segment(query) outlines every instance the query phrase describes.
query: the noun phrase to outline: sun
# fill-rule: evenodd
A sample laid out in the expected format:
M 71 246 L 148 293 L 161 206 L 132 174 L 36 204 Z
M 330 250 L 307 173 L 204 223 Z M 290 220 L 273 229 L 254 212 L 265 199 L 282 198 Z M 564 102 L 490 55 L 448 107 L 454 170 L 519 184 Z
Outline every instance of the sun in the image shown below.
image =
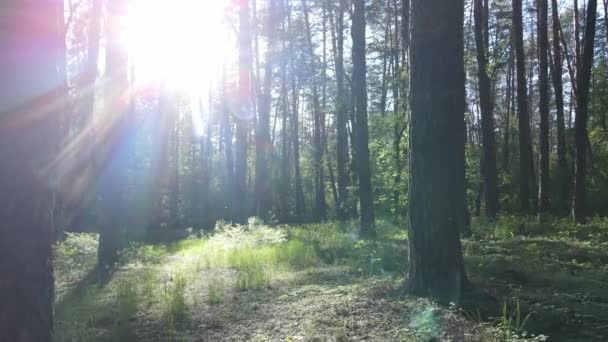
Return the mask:
M 212 83 L 217 82 L 221 78 L 222 66 L 234 51 L 234 40 L 231 36 L 225 19 L 227 0 L 131 0 L 125 22 L 124 40 L 134 69 L 136 84 L 145 84 L 149 82 L 162 82 L 171 87 L 190 92 L 201 92 Z

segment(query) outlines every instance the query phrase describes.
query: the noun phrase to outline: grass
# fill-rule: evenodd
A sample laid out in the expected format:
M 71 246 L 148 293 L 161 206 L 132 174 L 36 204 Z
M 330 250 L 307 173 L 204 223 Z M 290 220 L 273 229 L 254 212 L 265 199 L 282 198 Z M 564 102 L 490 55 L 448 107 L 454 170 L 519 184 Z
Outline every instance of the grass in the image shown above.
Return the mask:
M 407 265 L 407 233 L 388 222 L 379 222 L 379 238 L 374 241 L 359 240 L 353 225 L 332 223 L 301 226 L 265 226 L 255 219 L 240 227 L 219 222 L 214 233 L 165 245 L 133 244 L 121 254 L 121 265 L 108 283 L 100 284 L 92 277 L 87 277 L 96 262 L 96 235 L 71 234 L 56 247 L 57 290 L 56 341 L 190 341 L 194 335 L 207 340 L 355 340 L 428 340 L 438 334 L 447 334 L 454 340 L 507 341 L 540 341 L 543 333 L 572 340 L 602 341 L 607 336 L 608 304 L 608 224 L 599 218 L 584 226 L 573 225 L 566 220 L 548 219 L 541 224 L 534 218 L 502 217 L 491 223 L 476 218 L 472 222 L 473 237 L 463 241 L 466 265 L 470 277 L 476 285 L 499 300 L 490 307 L 461 311 L 437 307 L 428 302 L 396 296 L 402 284 Z

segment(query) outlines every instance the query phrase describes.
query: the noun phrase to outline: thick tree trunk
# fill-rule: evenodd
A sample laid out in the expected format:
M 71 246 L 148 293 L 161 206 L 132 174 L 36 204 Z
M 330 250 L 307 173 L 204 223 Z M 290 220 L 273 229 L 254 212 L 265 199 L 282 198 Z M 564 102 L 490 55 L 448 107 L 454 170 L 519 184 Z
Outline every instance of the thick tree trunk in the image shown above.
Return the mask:
M 58 97 L 66 94 L 58 86 L 65 77 L 58 71 L 63 54 L 62 29 L 59 25 L 63 7 L 61 2 L 39 1 L 3 1 L 0 7 L 2 15 L 2 31 L 0 41 L 0 135 L 0 210 L 0 341 L 35 342 L 51 341 L 53 325 L 54 284 L 52 262 L 53 231 L 48 213 L 52 195 L 51 182 L 48 172 L 43 172 L 52 160 L 58 131 L 57 119 L 61 114 L 56 106 L 48 106 L 49 103 L 64 103 L 68 99 Z
M 563 87 L 562 72 L 563 66 L 560 42 L 560 21 L 559 17 L 558 4 L 557 0 L 552 0 L 552 19 L 553 23 L 552 27 L 553 39 L 553 83 L 555 98 L 557 129 L 557 144 L 558 166 L 558 178 L 560 186 L 559 202 L 561 211 L 566 211 L 570 191 L 569 190 L 570 186 L 568 166 L 566 156 L 567 149 L 566 144 Z
M 462 0 L 413 0 L 412 5 L 412 38 L 411 57 L 412 77 L 411 91 L 410 168 L 411 175 L 410 186 L 409 264 L 408 289 L 412 294 L 432 297 L 443 303 L 459 302 L 464 286 L 467 282 L 463 264 L 462 251 L 459 235 L 466 225 L 465 172 L 464 148 L 465 138 L 465 86 L 463 28 L 464 5 Z
M 538 14 L 538 41 L 539 63 L 539 104 L 540 126 L 539 147 L 540 145 L 539 176 L 538 209 L 539 217 L 547 213 L 550 207 L 549 198 L 549 103 L 550 99 L 548 74 L 549 70 L 548 50 L 549 46 L 548 33 L 548 0 L 537 0 Z
M 485 42 L 487 41 L 484 20 L 484 13 L 487 13 L 482 0 L 475 0 L 474 7 L 475 35 L 477 50 L 478 82 L 481 116 L 483 160 L 482 175 L 485 193 L 485 206 L 487 218 L 494 218 L 497 214 L 499 209 L 498 196 L 497 167 L 496 164 L 496 143 L 494 133 L 494 121 L 490 79 L 487 72 L 487 55 Z
M 530 166 L 533 162 L 531 152 L 530 123 L 528 107 L 527 92 L 525 56 L 524 52 L 522 18 L 522 0 L 513 0 L 513 30 L 515 47 L 516 63 L 517 87 L 517 97 L 519 136 L 519 150 L 520 154 L 519 169 L 519 193 L 521 210 L 525 213 L 530 212 L 531 206 L 531 194 L 530 187 L 532 178 Z
M 594 54 L 594 47 L 596 28 L 596 20 L 597 0 L 589 0 L 587 4 L 587 13 L 582 55 L 577 74 L 577 88 L 575 128 L 575 146 L 576 150 L 575 161 L 575 176 L 573 206 L 573 217 L 579 223 L 585 223 L 586 219 L 586 178 L 588 141 L 587 130 L 589 95 L 591 76 Z
M 361 217 L 361 234 L 364 236 L 374 236 L 374 220 L 373 193 L 371 181 L 371 174 L 369 156 L 370 155 L 368 141 L 367 92 L 366 69 L 366 48 L 365 29 L 366 25 L 365 12 L 365 0 L 353 0 L 354 8 L 351 33 L 353 42 L 352 55 L 353 53 L 353 93 L 355 105 L 355 111 L 356 123 L 355 128 L 357 140 L 355 141 L 357 166 L 359 185 L 359 194 Z

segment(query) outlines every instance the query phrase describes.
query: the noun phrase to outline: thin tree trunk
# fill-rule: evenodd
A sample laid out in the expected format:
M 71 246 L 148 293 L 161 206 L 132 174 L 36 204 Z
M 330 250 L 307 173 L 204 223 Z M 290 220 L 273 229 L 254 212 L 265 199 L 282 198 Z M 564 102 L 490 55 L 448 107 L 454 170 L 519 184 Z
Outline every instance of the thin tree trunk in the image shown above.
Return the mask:
M 559 198 L 560 208 L 563 212 L 567 208 L 569 200 L 569 175 L 566 154 L 567 149 L 566 144 L 564 107 L 563 88 L 562 71 L 563 65 L 560 42 L 561 36 L 560 32 L 559 11 L 557 0 L 552 0 L 552 15 L 553 25 L 552 29 L 553 35 L 553 84 L 555 96 L 557 128 L 557 144 L 558 166 L 558 178 L 560 186 L 560 194 Z
M 587 12 L 582 55 L 577 74 L 577 89 L 578 89 L 576 106 L 575 131 L 575 145 L 576 149 L 575 162 L 575 176 L 573 206 L 573 217 L 579 223 L 585 223 L 587 214 L 586 209 L 586 177 L 588 140 L 587 133 L 588 110 L 591 75 L 591 69 L 593 64 L 594 52 L 594 44 L 596 29 L 596 20 L 597 0 L 589 0 L 587 6 Z
M 313 121 L 314 119 L 313 134 L 314 171 L 315 177 L 314 181 L 315 187 L 315 220 L 324 220 L 326 216 L 325 185 L 323 166 L 322 127 L 323 123 L 322 120 L 321 107 L 319 101 L 318 87 L 317 86 L 318 81 L 317 77 L 316 58 L 312 41 L 311 35 L 308 6 L 306 0 L 302 0 L 302 7 L 304 16 L 306 37 L 311 68 L 312 78 L 311 82 L 312 89 L 313 111 Z
M 347 212 L 346 205 L 348 198 L 348 173 L 347 169 L 348 161 L 348 137 L 347 124 L 348 118 L 344 79 L 345 74 L 344 67 L 344 12 L 343 3 L 341 0 L 336 14 L 335 37 L 332 41 L 335 62 L 337 95 L 336 98 L 336 132 L 337 178 L 339 204 L 337 208 L 338 219 L 344 220 L 348 217 Z M 334 18 L 331 15 L 330 19 Z
M 522 15 L 522 0 L 513 0 L 513 29 L 515 44 L 516 64 L 517 86 L 518 119 L 519 131 L 519 146 L 520 158 L 519 167 L 520 171 L 519 178 L 519 193 L 521 210 L 525 213 L 530 212 L 530 205 L 531 195 L 530 186 L 531 182 L 530 163 L 532 163 L 532 156 L 530 152 L 531 145 L 529 116 L 527 95 L 526 72 L 523 38 Z
M 127 53 L 121 41 L 119 26 L 119 19 L 126 11 L 126 1 L 120 0 L 107 2 L 106 47 L 106 79 L 111 81 L 106 83 L 104 97 L 104 111 L 108 121 L 113 123 L 107 130 L 102 139 L 110 142 L 109 149 L 105 152 L 109 159 L 100 183 L 102 202 L 101 226 L 98 251 L 98 263 L 102 270 L 106 270 L 112 267 L 117 260 L 119 249 L 123 246 L 124 230 L 125 200 L 126 194 L 124 182 L 126 174 L 124 168 L 128 159 L 127 152 L 123 142 L 129 132 L 129 108 L 128 99 L 123 95 L 129 92 Z
M 356 123 L 355 128 L 357 140 L 355 142 L 357 157 L 357 166 L 359 185 L 359 194 L 361 217 L 361 232 L 362 236 L 374 236 L 374 214 L 372 184 L 371 183 L 370 156 L 368 141 L 367 92 L 366 69 L 366 48 L 365 29 L 366 25 L 365 12 L 365 0 L 353 0 L 354 8 L 351 33 L 353 42 L 352 54 L 353 56 L 353 94 L 355 106 L 355 111 Z
M 539 175 L 538 210 L 539 218 L 547 213 L 550 207 L 549 198 L 549 102 L 550 100 L 548 75 L 549 71 L 548 48 L 549 44 L 548 35 L 548 4 L 547 0 L 537 0 L 538 14 L 538 40 L 539 62 L 539 101 L 540 131 L 539 142 L 540 148 Z
M 459 303 L 464 287 L 468 284 L 464 270 L 460 233 L 466 225 L 465 170 L 465 124 L 464 120 L 465 104 L 465 83 L 463 29 L 464 5 L 462 0 L 414 0 L 412 6 L 412 19 L 411 76 L 410 177 L 409 271 L 407 288 L 411 294 L 432 297 L 443 303 Z
M 270 189 L 270 169 L 268 156 L 272 149 L 272 143 L 270 135 L 270 116 L 272 96 L 273 57 L 273 49 L 275 41 L 276 23 L 278 19 L 276 15 L 276 0 L 270 0 L 268 19 L 267 23 L 268 27 L 268 45 L 265 60 L 263 93 L 259 109 L 259 116 L 256 133 L 256 178 L 255 185 L 256 207 L 256 214 L 266 222 L 269 218 L 270 209 L 271 204 Z
M 478 78 L 478 84 L 481 115 L 483 160 L 481 169 L 484 186 L 486 216 L 493 219 L 498 213 L 499 207 L 498 198 L 496 156 L 496 143 L 494 133 L 494 122 L 490 80 L 487 73 L 487 57 L 486 46 L 484 42 L 488 41 L 486 28 L 487 26 L 484 22 L 484 17 L 488 14 L 482 0 L 475 0 L 474 7 L 475 34 L 477 50 Z
M 253 118 L 253 114 L 251 106 L 251 73 L 250 68 L 252 64 L 250 27 L 249 22 L 249 12 L 250 12 L 248 0 L 240 0 L 239 5 L 239 77 L 238 81 L 239 93 L 239 110 L 235 116 L 236 122 L 235 180 L 235 196 L 233 199 L 233 205 L 235 209 L 235 214 L 233 218 L 236 222 L 245 223 L 247 219 L 248 198 L 247 179 L 248 160 L 247 156 L 248 152 L 248 143 L 249 123 Z

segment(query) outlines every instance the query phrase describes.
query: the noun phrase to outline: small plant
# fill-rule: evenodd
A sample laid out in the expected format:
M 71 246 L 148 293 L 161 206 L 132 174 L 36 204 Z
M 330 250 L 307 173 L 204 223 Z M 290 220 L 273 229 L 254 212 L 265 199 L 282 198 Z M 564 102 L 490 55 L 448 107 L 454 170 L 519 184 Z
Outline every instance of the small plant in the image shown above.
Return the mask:
M 208 286 L 208 290 L 207 303 L 210 305 L 214 305 L 219 304 L 223 302 L 224 294 L 223 290 L 224 286 L 224 284 L 221 280 L 217 280 L 215 279 L 210 282 Z
M 509 312 L 506 299 L 503 304 L 502 311 L 502 315 L 499 324 L 502 334 L 505 339 L 508 339 L 514 336 L 526 335 L 525 328 L 527 321 L 531 316 L 532 312 L 528 314 L 522 318 L 519 299 L 516 301 L 516 305 L 513 311 Z
M 188 316 L 188 308 L 186 302 L 186 288 L 188 284 L 188 279 L 183 274 L 178 274 L 165 284 L 164 303 L 164 312 L 166 320 L 170 325 L 174 326 L 185 322 Z
M 116 286 L 116 310 L 117 310 L 115 318 L 113 332 L 112 334 L 116 340 L 129 340 L 133 334 L 130 329 L 129 322 L 136 313 L 137 312 L 139 299 L 138 296 L 137 287 L 133 282 L 126 279 L 121 279 Z
M 259 289 L 269 284 L 271 278 L 270 274 L 262 264 L 252 264 L 241 267 L 237 269 L 237 276 L 236 285 L 237 289 L 242 291 L 252 289 Z
M 146 269 L 141 276 L 140 282 L 141 294 L 142 299 L 145 301 L 146 305 L 150 306 L 157 298 L 157 294 L 158 286 L 157 287 L 158 278 L 155 272 L 150 269 Z

